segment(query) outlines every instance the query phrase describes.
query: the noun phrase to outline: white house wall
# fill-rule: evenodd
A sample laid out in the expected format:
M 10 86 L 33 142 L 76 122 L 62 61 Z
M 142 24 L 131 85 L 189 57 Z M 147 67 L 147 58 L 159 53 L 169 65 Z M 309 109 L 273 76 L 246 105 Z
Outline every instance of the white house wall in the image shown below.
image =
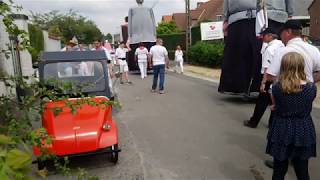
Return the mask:
M 7 58 L 4 53 L 0 53 L 0 68 L 2 72 L 8 74 L 6 75 L 12 76 L 14 75 L 14 71 L 13 66 L 12 57 L 10 53 L 8 55 L 9 57 Z M 9 40 L 9 36 L 7 32 L 5 31 L 5 27 L 2 21 L 3 18 L 0 17 L 0 49 L 3 50 L 8 50 Z M 8 89 L 2 81 L 0 81 L 0 95 L 6 95 L 10 94 L 10 91 L 13 91 L 14 94 L 14 92 L 13 89 Z
M 61 41 L 59 40 L 57 40 L 49 38 L 49 35 L 47 31 L 41 31 L 43 32 L 44 42 L 44 51 L 60 51 L 61 47 Z

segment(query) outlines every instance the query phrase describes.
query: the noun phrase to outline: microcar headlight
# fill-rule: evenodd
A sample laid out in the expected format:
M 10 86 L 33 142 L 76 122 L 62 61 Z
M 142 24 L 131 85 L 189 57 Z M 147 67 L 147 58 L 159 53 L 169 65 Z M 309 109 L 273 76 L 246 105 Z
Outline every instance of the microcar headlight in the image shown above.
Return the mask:
M 108 131 L 111 129 L 111 125 L 110 125 L 107 123 L 105 123 L 102 128 L 103 130 Z

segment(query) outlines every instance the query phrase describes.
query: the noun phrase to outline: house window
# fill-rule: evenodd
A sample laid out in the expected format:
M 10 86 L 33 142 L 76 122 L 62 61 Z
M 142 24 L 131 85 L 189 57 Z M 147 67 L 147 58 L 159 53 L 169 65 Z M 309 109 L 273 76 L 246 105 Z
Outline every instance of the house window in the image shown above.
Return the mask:
M 222 15 L 216 15 L 216 20 L 218 21 L 222 21 L 223 17 Z

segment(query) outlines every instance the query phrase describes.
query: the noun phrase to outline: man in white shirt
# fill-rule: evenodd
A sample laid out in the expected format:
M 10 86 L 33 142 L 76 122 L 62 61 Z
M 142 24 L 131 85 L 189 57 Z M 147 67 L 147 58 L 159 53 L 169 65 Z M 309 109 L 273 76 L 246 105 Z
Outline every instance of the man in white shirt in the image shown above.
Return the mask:
M 130 80 L 129 82 L 128 69 L 129 71 L 128 66 L 126 59 L 126 54 L 128 51 L 129 50 L 125 48 L 125 43 L 123 42 L 121 42 L 119 46 L 116 50 L 115 54 L 116 58 L 116 64 L 120 66 L 121 80 L 121 82 L 119 83 L 124 84 L 123 79 L 125 79 L 128 84 L 132 84 L 132 82 Z
M 148 61 L 147 63 L 148 59 L 149 53 L 147 48 L 143 46 L 145 45 L 141 42 L 138 48 L 136 49 L 135 54 L 136 58 L 135 56 L 136 61 L 138 61 L 138 65 L 140 70 L 141 75 L 141 79 L 143 79 L 147 77 L 147 69 Z
M 283 26 L 280 32 L 280 36 L 282 41 L 286 46 L 277 50 L 277 51 L 266 72 L 266 81 L 276 81 L 278 76 L 279 76 L 280 72 L 281 63 L 283 56 L 290 52 L 296 52 L 300 54 L 304 57 L 305 65 L 305 72 L 307 77 L 307 81 L 316 82 L 320 80 L 320 54 L 319 50 L 315 47 L 303 41 L 301 37 L 301 33 L 302 27 L 300 23 L 296 21 L 292 20 L 288 20 Z M 273 162 L 269 160 L 266 160 L 265 163 L 268 167 L 273 168 Z
M 112 60 L 111 55 L 108 50 L 104 47 L 103 48 L 102 44 L 100 40 L 95 40 L 93 43 L 94 48 L 90 49 L 93 51 L 104 51 L 106 55 L 108 64 L 108 80 L 109 86 L 112 96 L 116 96 L 117 92 L 115 92 L 112 84 L 112 80 L 113 74 L 111 60 Z M 92 66 L 94 66 L 93 62 L 86 62 L 87 66 L 89 70 L 89 73 L 93 73 L 94 67 Z
M 95 46 L 90 50 L 94 51 L 99 50 L 97 51 L 102 50 L 106 53 L 107 60 L 109 65 L 110 63 L 110 62 L 112 59 L 110 52 L 110 51 L 103 46 L 101 41 L 100 40 L 96 40 L 93 42 L 93 46 Z
M 280 48 L 284 47 L 284 45 L 281 41 L 277 39 L 279 37 L 278 36 L 275 29 L 271 28 L 267 28 L 260 34 L 264 37 L 263 38 L 264 43 L 266 43 L 266 47 L 262 49 L 262 64 L 261 73 L 263 77 L 263 79 L 260 86 L 260 91 L 255 107 L 254 112 L 252 116 L 249 121 L 244 121 L 244 125 L 251 128 L 256 128 L 260 121 L 265 111 L 269 104 L 271 104 L 271 97 L 269 92 L 268 92 L 272 83 L 272 81 L 267 81 L 266 78 L 267 75 L 266 72 L 272 61 L 277 50 Z M 269 124 L 270 124 L 272 119 L 272 115 L 271 113 L 269 120 Z
M 307 43 L 302 40 L 301 35 L 301 24 L 292 20 L 288 20 L 284 25 L 281 31 L 281 38 L 286 47 L 280 48 L 275 55 L 275 56 L 269 67 L 266 72 L 267 74 L 267 80 L 274 80 L 279 75 L 280 71 L 281 62 L 284 55 L 290 52 L 296 52 L 300 54 L 304 57 L 305 63 L 305 71 L 307 78 L 308 82 L 316 82 L 320 80 L 320 74 L 319 76 L 320 68 L 320 53 L 318 49 L 314 46 Z
M 164 94 L 164 89 L 165 73 L 165 69 L 166 67 L 169 68 L 168 63 L 169 61 L 167 49 L 163 46 L 163 42 L 162 39 L 157 39 L 156 43 L 157 44 L 150 49 L 150 54 L 153 66 L 153 71 L 154 75 L 152 88 L 152 92 L 156 92 L 158 81 L 158 76 L 160 75 L 159 89 L 159 93 L 162 94 Z

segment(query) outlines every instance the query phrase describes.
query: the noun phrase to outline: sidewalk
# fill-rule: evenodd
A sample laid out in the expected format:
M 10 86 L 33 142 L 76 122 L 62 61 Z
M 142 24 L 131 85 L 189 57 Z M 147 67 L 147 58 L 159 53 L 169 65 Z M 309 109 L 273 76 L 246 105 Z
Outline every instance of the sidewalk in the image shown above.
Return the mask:
M 204 67 L 197 66 L 185 64 L 184 67 L 184 75 L 185 75 L 201 79 L 207 80 L 212 82 L 219 83 L 221 70 L 220 69 L 216 69 Z M 171 69 L 171 71 L 174 71 L 174 66 L 172 66 Z
M 217 83 L 219 83 L 221 71 L 221 69 L 216 69 L 204 67 L 197 66 L 184 64 L 184 74 L 188 76 L 189 76 L 206 80 Z M 320 82 L 318 82 L 317 85 L 317 90 L 318 88 L 317 95 L 317 96 L 315 100 L 315 104 L 314 104 L 316 108 L 320 108 Z

